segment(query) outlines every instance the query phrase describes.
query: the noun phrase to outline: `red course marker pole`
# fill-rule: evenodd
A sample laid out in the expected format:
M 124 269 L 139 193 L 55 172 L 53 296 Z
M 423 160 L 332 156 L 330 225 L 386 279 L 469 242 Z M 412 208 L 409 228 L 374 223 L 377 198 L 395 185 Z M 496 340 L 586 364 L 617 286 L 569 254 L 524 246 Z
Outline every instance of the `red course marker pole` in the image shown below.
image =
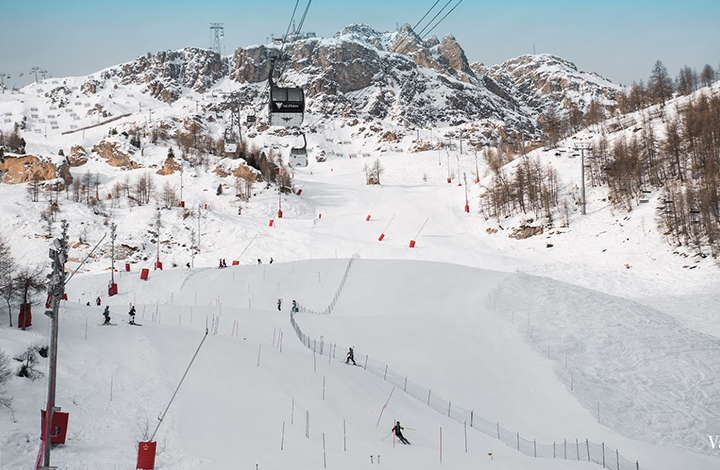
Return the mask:
M 385 228 L 385 229 L 381 234 L 378 239 L 378 241 L 382 241 L 384 239 L 385 235 L 385 233 L 388 229 L 395 217 L 395 215 L 394 214 L 390 221 Z
M 409 247 L 412 248 L 414 248 L 416 243 L 416 240 L 419 235 L 429 220 L 429 218 L 428 217 L 421 227 L 416 236 L 412 239 L 410 241 Z
M 371 214 L 374 209 L 378 203 L 380 198 L 380 196 L 379 195 L 376 201 L 372 207 L 370 211 L 365 220 L 368 221 L 370 220 L 371 216 Z

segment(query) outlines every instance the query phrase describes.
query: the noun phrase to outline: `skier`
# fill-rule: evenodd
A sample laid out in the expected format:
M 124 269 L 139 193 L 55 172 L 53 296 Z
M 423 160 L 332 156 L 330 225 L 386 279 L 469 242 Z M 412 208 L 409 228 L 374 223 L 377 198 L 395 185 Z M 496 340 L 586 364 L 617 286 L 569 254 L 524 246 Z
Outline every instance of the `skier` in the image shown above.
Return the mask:
M 292 306 L 291 310 L 293 313 L 297 313 L 299 310 L 296 300 L 293 300 L 292 302 Z
M 345 360 L 346 364 L 349 364 L 350 361 L 352 361 L 354 365 L 357 365 L 355 360 L 354 359 L 354 351 L 353 347 L 350 347 Z
M 132 306 L 129 312 L 129 318 L 130 316 L 129 324 L 135 324 L 135 318 L 136 310 L 134 306 Z
M 99 306 L 101 305 L 101 298 L 98 296 L 96 300 L 96 305 Z
M 272 257 L 270 257 L 269 262 L 269 264 L 272 264 L 274 261 Z
M 188 261 L 188 263 L 186 263 L 186 267 L 189 272 L 191 269 L 191 265 Z
M 408 445 L 410 444 L 408 440 L 404 437 L 401 431 L 404 428 L 401 426 L 399 421 L 397 421 L 395 425 L 392 429 L 392 430 L 395 434 L 396 437 L 404 444 Z
M 226 261 L 223 257 L 222 262 L 222 267 L 227 267 Z
M 103 325 L 109 325 L 110 323 L 111 318 L 109 314 L 109 306 L 106 306 L 103 312 L 103 314 L 105 318 Z
M 257 261 L 258 264 L 262 264 L 262 262 L 260 258 L 258 258 Z
M 282 310 L 282 299 L 279 298 L 277 302 L 277 306 L 279 312 L 280 311 Z

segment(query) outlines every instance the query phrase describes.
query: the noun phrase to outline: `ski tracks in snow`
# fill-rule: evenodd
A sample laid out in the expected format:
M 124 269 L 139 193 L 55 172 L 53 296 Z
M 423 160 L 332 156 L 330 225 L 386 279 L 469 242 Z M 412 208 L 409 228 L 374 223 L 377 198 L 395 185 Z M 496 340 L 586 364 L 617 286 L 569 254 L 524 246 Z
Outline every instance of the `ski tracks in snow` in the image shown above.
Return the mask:
M 685 328 L 674 318 L 641 304 L 545 278 L 519 274 L 505 279 L 491 295 L 490 301 L 497 313 L 518 324 L 524 329 L 526 339 L 541 354 L 556 362 L 556 373 L 582 404 L 601 423 L 631 438 L 708 453 L 707 435 L 720 433 L 720 414 L 714 410 L 720 403 L 720 377 L 716 365 L 720 360 L 720 339 Z

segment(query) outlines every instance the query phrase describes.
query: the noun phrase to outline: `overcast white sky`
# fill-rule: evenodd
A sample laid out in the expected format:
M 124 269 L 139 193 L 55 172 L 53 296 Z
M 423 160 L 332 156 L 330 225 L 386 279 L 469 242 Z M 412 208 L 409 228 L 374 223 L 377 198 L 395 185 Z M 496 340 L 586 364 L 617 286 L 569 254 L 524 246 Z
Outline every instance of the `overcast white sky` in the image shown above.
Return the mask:
M 555 54 L 576 64 L 579 69 L 596 72 L 617 83 L 629 84 L 635 80 L 646 80 L 656 59 L 663 60 L 673 78 L 685 63 L 699 70 L 707 63 L 718 69 L 720 59 L 720 2 L 708 0 L 689 0 L 682 2 L 636 0 L 595 2 L 560 0 L 537 2 L 518 0 L 495 2 L 487 0 L 466 0 L 432 32 L 440 37 L 450 33 L 456 37 L 470 60 L 492 65 L 534 51 Z M 88 74 L 110 66 L 129 61 L 145 53 L 191 46 L 209 47 L 210 41 L 210 22 L 222 22 L 225 29 L 225 53 L 230 54 L 235 48 L 263 42 L 272 34 L 284 34 L 296 2 L 292 0 L 243 1 L 207 0 L 202 2 L 195 0 L 141 2 L 137 0 L 114 2 L 28 0 L 4 4 L 0 18 L 0 72 L 11 76 L 7 83 L 25 83 L 30 69 L 35 65 L 57 77 Z M 313 0 L 303 29 L 328 37 L 350 23 L 365 23 L 380 31 L 394 30 L 397 24 L 415 24 L 435 2 L 431 0 L 366 0 L 362 2 Z M 298 19 L 307 2 L 303 0 L 299 4 Z M 447 1 L 440 0 L 435 12 Z

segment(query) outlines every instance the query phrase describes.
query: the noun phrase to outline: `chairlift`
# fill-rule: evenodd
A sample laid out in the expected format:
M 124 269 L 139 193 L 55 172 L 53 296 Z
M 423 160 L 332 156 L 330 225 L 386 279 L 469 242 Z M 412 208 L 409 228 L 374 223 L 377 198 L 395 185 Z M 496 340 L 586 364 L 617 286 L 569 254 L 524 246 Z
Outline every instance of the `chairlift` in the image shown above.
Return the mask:
M 281 87 L 275 84 L 272 77 L 276 57 L 271 57 L 271 68 L 268 80 L 270 87 L 269 108 L 268 112 L 269 116 L 269 124 L 273 126 L 296 127 L 302 124 L 304 116 L 305 102 L 303 89 L 299 87 Z
M 307 149 L 307 143 L 306 138 L 304 132 L 302 135 L 304 143 L 303 147 L 293 147 L 291 148 L 289 165 L 292 167 L 304 167 L 308 166 Z

